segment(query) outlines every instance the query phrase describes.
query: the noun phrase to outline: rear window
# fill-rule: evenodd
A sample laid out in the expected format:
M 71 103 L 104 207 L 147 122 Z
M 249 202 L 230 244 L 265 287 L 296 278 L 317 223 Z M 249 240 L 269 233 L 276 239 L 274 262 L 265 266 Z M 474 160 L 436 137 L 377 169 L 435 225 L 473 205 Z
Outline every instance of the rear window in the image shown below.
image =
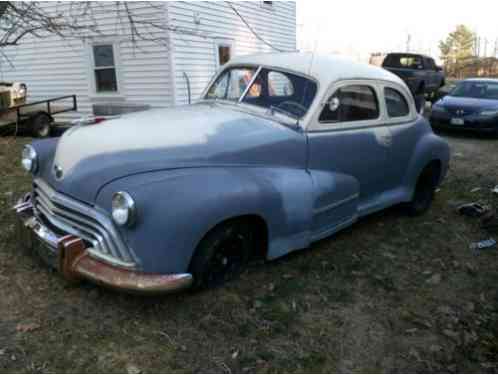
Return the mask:
M 397 55 L 388 55 L 385 59 L 383 63 L 383 67 L 396 68 L 419 69 L 423 69 L 423 60 L 421 56 L 409 55 L 395 54 Z
M 407 102 L 403 94 L 396 90 L 392 88 L 385 88 L 384 92 L 386 101 L 386 105 L 389 117 L 394 118 L 399 117 L 403 117 L 409 115 L 409 107 Z

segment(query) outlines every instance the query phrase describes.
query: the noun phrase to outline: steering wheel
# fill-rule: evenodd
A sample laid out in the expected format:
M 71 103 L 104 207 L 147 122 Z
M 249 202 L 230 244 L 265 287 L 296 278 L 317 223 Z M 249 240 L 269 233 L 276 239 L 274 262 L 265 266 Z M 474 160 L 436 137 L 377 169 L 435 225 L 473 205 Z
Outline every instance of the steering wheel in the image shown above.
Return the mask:
M 307 108 L 303 105 L 297 102 L 287 100 L 289 101 L 284 101 L 275 106 L 280 109 L 285 109 L 280 107 L 285 106 L 283 107 L 287 106 L 295 107 L 299 108 L 302 112 L 301 114 L 303 114 L 307 112 Z M 295 112 L 290 111 L 291 113 L 296 114 Z

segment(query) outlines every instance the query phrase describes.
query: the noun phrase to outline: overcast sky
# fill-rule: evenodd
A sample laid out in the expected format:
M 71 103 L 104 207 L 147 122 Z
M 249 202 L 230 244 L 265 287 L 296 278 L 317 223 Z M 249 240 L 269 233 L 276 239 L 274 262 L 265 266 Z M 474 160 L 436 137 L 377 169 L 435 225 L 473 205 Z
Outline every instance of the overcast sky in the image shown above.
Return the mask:
M 361 60 L 368 60 L 368 56 L 373 52 L 406 51 L 408 35 L 411 35 L 410 47 L 412 51 L 429 54 L 437 58 L 439 57 L 438 42 L 446 37 L 459 24 L 465 24 L 480 35 L 482 40 L 481 50 L 484 54 L 484 38 L 488 39 L 488 56 L 494 55 L 495 41 L 498 37 L 498 2 L 494 0 L 451 1 L 447 0 L 346 0 L 342 1 L 330 0 L 297 0 L 297 40 L 299 49 L 339 53 Z

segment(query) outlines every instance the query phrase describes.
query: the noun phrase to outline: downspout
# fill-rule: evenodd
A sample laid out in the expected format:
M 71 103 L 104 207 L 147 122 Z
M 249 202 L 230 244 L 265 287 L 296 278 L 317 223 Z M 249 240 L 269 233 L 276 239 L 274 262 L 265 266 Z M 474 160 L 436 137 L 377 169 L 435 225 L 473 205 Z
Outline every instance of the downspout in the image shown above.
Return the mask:
M 190 80 L 186 72 L 184 70 L 183 75 L 186 81 L 187 87 L 188 100 L 188 104 L 191 104 L 191 91 Z

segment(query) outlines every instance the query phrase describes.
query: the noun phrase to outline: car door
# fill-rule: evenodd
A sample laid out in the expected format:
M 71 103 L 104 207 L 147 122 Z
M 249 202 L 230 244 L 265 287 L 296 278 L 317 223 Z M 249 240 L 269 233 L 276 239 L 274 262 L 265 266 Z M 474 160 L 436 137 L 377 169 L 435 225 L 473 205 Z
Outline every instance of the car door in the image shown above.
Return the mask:
M 354 80 L 336 83 L 327 91 L 323 103 L 307 128 L 308 146 L 309 144 L 308 169 L 313 179 L 315 189 L 313 231 L 316 237 L 327 234 L 355 220 L 357 216 L 375 209 L 376 199 L 386 187 L 384 176 L 388 172 L 385 168 L 391 140 L 390 132 L 382 122 L 382 111 L 377 82 L 367 80 Z
M 408 89 L 395 83 L 388 82 L 384 82 L 381 86 L 382 95 L 384 99 L 385 110 L 383 123 L 387 125 L 392 137 L 392 143 L 388 150 L 388 161 L 387 166 L 389 173 L 385 175 L 386 191 L 386 195 L 385 199 L 391 202 L 385 202 L 392 204 L 401 199 L 405 193 L 403 185 L 405 175 L 419 137 L 419 133 L 424 128 L 417 126 L 417 115 L 413 98 Z

